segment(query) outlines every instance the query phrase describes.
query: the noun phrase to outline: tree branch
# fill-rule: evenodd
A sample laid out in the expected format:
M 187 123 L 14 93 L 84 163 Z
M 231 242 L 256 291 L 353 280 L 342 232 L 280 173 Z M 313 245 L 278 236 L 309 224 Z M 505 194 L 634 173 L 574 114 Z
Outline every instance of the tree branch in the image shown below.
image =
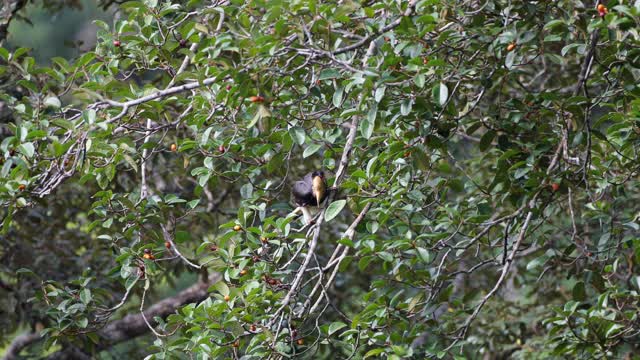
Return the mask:
M 156 303 L 144 312 L 144 316 L 141 313 L 131 314 L 110 323 L 96 333 L 102 341 L 96 346 L 97 350 L 104 350 L 114 345 L 148 333 L 149 329 L 145 323 L 144 317 L 152 319 L 158 317 L 164 319 L 175 312 L 180 307 L 187 304 L 200 302 L 208 297 L 208 288 L 221 279 L 221 275 L 217 273 L 213 273 L 207 282 L 199 282 L 185 289 L 174 296 L 162 300 Z M 3 360 L 17 359 L 18 354 L 26 347 L 39 340 L 41 336 L 37 333 L 26 333 L 15 338 L 8 348 Z M 69 346 L 60 351 L 50 355 L 46 359 L 75 359 L 83 357 L 80 350 L 72 346 Z

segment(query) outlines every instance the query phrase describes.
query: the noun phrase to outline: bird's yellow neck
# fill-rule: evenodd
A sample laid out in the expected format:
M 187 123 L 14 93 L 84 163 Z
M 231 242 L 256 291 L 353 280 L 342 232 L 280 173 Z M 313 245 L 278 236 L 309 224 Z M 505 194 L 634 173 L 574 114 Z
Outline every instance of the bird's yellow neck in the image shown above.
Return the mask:
M 316 200 L 317 204 L 317 206 L 320 206 L 320 203 L 324 196 L 325 192 L 325 185 L 322 178 L 319 176 L 317 176 L 313 178 L 312 183 L 312 189 L 313 195 Z

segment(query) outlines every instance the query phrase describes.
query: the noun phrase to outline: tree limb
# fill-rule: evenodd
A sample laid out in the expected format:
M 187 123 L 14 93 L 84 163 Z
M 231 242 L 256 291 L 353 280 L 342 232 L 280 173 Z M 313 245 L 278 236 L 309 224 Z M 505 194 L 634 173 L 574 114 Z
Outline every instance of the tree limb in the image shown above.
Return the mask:
M 208 297 L 208 288 L 221 279 L 221 274 L 215 273 L 209 277 L 209 281 L 205 282 L 199 282 L 185 289 L 174 296 L 162 300 L 156 303 L 144 312 L 144 316 L 150 319 L 157 317 L 164 319 L 176 312 L 178 308 L 187 304 L 200 302 Z M 96 333 L 102 341 L 95 346 L 97 350 L 103 350 L 117 344 L 145 334 L 149 332 L 148 328 L 141 313 L 137 313 L 128 315 L 118 320 L 112 322 L 108 324 Z M 39 333 L 26 333 L 15 338 L 8 348 L 3 360 L 17 359 L 18 354 L 26 347 L 40 339 Z M 75 359 L 82 358 L 82 351 L 72 346 L 69 346 L 47 357 L 47 359 Z

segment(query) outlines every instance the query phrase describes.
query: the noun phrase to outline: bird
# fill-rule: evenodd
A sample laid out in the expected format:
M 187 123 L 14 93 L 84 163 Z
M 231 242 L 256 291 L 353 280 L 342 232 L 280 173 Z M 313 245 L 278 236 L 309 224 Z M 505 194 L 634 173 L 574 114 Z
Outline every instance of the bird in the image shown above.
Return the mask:
M 301 180 L 295 182 L 292 188 L 292 195 L 296 204 L 303 214 L 305 223 L 310 223 L 312 216 L 311 211 L 313 207 L 319 208 L 326 197 L 327 193 L 327 190 L 324 173 L 323 171 L 314 171 L 309 173 Z

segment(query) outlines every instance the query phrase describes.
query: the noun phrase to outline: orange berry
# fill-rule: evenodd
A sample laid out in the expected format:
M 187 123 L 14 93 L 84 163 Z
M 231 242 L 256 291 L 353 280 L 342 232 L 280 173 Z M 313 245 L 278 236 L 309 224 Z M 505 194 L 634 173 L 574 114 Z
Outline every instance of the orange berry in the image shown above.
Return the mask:
M 264 101 L 265 100 L 264 97 L 257 95 L 258 96 L 254 96 L 256 95 L 249 97 L 250 102 L 256 103 L 260 103 Z
M 263 236 L 263 237 L 260 238 L 261 242 L 263 243 L 267 243 L 268 241 L 268 239 L 267 238 Z
M 18 190 L 20 191 L 24 191 L 26 188 L 27 187 L 23 184 L 21 184 L 18 186 Z
M 229 295 L 225 295 L 224 297 L 224 301 L 226 302 L 230 301 L 231 297 Z
M 152 254 L 146 253 L 144 255 L 143 253 L 143 257 L 144 259 L 153 260 L 154 258 L 154 256 Z
M 242 276 L 243 276 L 247 274 L 247 270 L 246 269 L 242 269 L 244 270 L 241 270 L 239 274 Z
M 233 346 L 234 348 L 238 348 L 240 344 L 239 340 L 236 340 L 233 344 Z
M 297 344 L 300 345 L 304 345 L 304 339 L 301 338 L 297 340 Z
M 238 232 L 242 230 L 242 226 L 238 225 L 235 225 L 233 228 L 234 231 Z
M 551 186 L 553 192 L 557 192 L 559 190 L 560 186 L 558 183 L 552 183 Z
M 174 143 L 170 145 L 170 150 L 171 152 L 175 152 L 177 149 L 177 145 Z
M 600 12 L 606 11 L 607 9 L 605 5 L 603 4 L 598 4 L 597 9 Z
M 507 46 L 506 50 L 507 48 L 507 52 L 508 50 L 509 52 L 515 49 L 516 45 L 515 43 L 511 43 Z

